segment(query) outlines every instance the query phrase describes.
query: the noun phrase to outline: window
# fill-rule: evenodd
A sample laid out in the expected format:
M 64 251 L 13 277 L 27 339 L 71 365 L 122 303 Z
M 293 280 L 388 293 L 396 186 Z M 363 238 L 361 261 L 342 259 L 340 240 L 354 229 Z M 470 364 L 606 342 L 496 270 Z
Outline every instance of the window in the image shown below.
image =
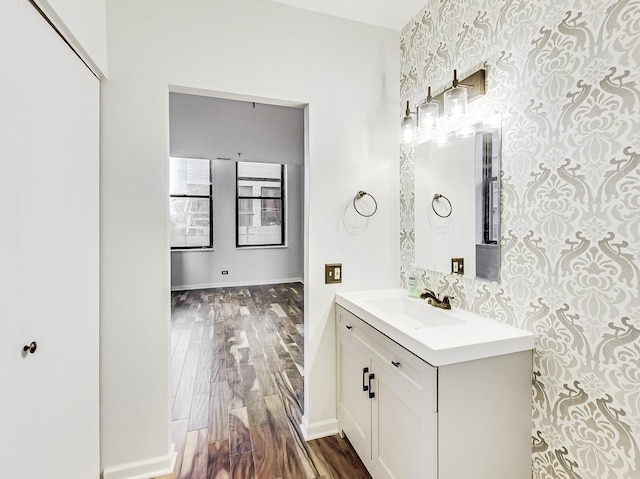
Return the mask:
M 285 217 L 284 213 L 285 189 L 285 166 L 280 164 L 243 162 L 236 162 L 236 189 L 237 203 L 236 210 L 237 214 L 236 243 L 237 247 L 250 246 L 270 246 L 285 245 Z
M 200 249 L 213 247 L 213 235 L 211 214 L 213 201 L 213 188 L 211 162 L 206 159 L 170 158 L 170 241 L 171 249 Z

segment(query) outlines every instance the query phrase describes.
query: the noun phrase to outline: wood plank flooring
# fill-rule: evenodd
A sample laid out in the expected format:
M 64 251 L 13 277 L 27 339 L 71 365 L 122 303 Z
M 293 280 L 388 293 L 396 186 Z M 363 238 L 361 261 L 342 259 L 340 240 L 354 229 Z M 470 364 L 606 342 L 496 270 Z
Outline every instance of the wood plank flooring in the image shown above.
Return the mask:
M 305 443 L 299 428 L 303 411 L 304 344 L 303 339 L 303 286 L 298 283 L 276 285 L 172 292 L 171 344 L 172 420 L 173 439 L 178 451 L 175 478 L 185 479 L 371 479 L 368 473 L 348 442 L 337 435 Z

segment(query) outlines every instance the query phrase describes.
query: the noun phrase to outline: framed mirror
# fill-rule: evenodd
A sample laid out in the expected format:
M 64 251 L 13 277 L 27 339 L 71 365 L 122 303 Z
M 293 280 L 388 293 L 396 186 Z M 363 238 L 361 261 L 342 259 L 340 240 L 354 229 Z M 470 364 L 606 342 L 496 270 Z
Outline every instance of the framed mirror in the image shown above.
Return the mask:
M 500 118 L 493 117 L 489 120 L 480 122 L 421 144 L 415 150 L 415 266 L 444 273 L 452 273 L 495 282 L 500 282 L 500 181 L 501 137 Z

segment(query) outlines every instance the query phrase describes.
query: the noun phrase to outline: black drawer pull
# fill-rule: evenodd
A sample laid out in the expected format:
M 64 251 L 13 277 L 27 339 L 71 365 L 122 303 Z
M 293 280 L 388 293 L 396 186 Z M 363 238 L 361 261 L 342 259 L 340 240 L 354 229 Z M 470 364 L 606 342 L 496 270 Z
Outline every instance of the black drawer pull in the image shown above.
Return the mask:
M 393 366 L 395 366 L 397 369 L 400 365 L 400 362 L 396 361 L 394 361 L 392 360 L 391 362 Z
M 367 366 L 366 368 L 363 368 L 363 391 L 368 391 L 368 386 L 366 383 L 366 378 L 369 370 Z
M 345 325 L 346 329 L 350 330 L 354 327 L 350 325 Z
M 371 382 L 375 377 L 376 376 L 372 373 L 373 374 L 369 374 L 368 382 L 369 396 L 370 399 L 375 397 L 375 393 L 372 391 Z

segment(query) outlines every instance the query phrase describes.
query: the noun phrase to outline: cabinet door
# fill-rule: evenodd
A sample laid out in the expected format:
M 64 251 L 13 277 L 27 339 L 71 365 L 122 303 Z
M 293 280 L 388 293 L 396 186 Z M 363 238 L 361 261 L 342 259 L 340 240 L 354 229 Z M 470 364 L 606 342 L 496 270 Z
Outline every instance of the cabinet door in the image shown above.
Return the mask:
M 371 370 L 370 359 L 367 351 L 362 346 L 359 341 L 354 340 L 351 330 L 346 327 L 354 328 L 353 322 L 345 321 L 345 316 L 339 316 L 337 350 L 338 380 L 338 419 L 342 429 L 365 464 L 371 459 L 371 402 L 368 391 L 368 376 Z
M 0 238 L 0 374 L 2 380 L 0 454 L 2 477 L 17 479 L 49 478 L 90 479 L 99 477 L 98 299 L 99 287 L 99 82 L 27 0 L 1 0 L 0 5 L 0 53 L 2 58 L 0 124 L 0 143 L 3 149 L 0 159 L 0 216 L 2 223 Z
M 436 369 L 425 363 L 420 364 L 420 379 L 417 384 L 399 370 L 405 365 L 401 362 L 398 367 L 383 362 L 375 356 L 372 360 L 372 368 L 375 372 L 375 380 L 372 386 L 374 396 L 372 404 L 372 475 L 378 479 L 435 479 L 437 475 L 437 414 L 435 406 Z

